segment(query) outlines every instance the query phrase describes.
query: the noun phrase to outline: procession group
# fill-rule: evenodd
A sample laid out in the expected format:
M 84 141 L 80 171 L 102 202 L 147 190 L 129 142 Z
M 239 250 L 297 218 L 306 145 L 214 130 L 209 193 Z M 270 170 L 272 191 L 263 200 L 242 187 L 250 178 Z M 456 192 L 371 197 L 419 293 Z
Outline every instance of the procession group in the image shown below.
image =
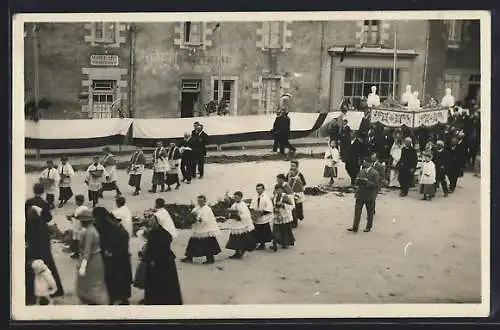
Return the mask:
M 140 262 L 133 276 L 129 250 L 129 239 L 133 236 L 132 217 L 116 181 L 116 162 L 109 148 L 104 148 L 104 158 L 96 157 L 86 171 L 85 181 L 88 186 L 88 199 L 92 207 L 86 207 L 84 195 L 75 195 L 76 210 L 68 216 L 73 226 L 72 257 L 78 260 L 76 272 L 76 294 L 83 305 L 129 304 L 132 285 L 144 290 L 143 304 L 152 305 L 182 304 L 182 297 L 171 242 L 177 238 L 177 231 L 163 198 L 155 198 L 154 215 L 147 226 L 137 234 L 145 243 L 139 254 Z M 407 196 L 417 177 L 423 200 L 432 200 L 438 187 L 442 188 L 444 196 L 453 193 L 466 166 L 473 166 L 479 151 L 480 123 L 479 111 L 471 112 L 455 107 L 446 125 L 432 128 L 422 127 L 416 130 L 385 128 L 370 122 L 370 111 L 366 111 L 356 135 L 352 133 L 347 121 L 341 118 L 328 127 L 329 141 L 324 158 L 323 176 L 329 179 L 329 184 L 334 185 L 338 166 L 343 163 L 356 191 L 353 225 L 347 229 L 355 234 L 358 230 L 363 206 L 368 211 L 365 232 L 371 231 L 376 207 L 375 202 L 382 186 L 400 190 L 400 197 Z M 266 249 L 266 243 L 276 253 L 279 247 L 285 249 L 295 245 L 294 230 L 304 218 L 304 193 L 306 182 L 297 160 L 291 160 L 288 174 L 278 174 L 274 185 L 268 192 L 264 184 L 258 183 L 255 188 L 256 192 L 248 206 L 241 191 L 226 197 L 228 218 L 233 219 L 226 248 L 235 251 L 230 259 L 242 259 L 246 252 Z M 26 202 L 26 304 L 48 304 L 53 297 L 63 296 L 64 292 L 51 251 L 49 225 L 58 185 L 60 208 L 72 198 L 71 179 L 75 174 L 65 156 L 56 169 L 50 160 L 33 189 L 35 196 Z M 170 190 L 172 185 L 178 188 L 182 180 L 190 184 L 198 169 L 200 179 L 204 174 L 204 162 L 208 137 L 198 122 L 191 134 L 187 134 L 179 147 L 173 142 L 165 149 L 160 141 L 153 152 L 153 176 L 150 192 Z M 196 219 L 182 262 L 193 263 L 196 258 L 205 257 L 203 264 L 213 264 L 221 249 L 218 239 L 219 227 L 205 196 L 200 195 L 192 212 Z M 128 169 L 130 185 L 137 196 L 141 190 L 141 179 L 147 162 L 144 153 L 139 146 L 132 156 Z M 111 212 L 99 205 L 99 198 L 108 190 L 116 190 L 116 209 Z M 287 143 L 289 130 L 278 137 L 279 146 L 294 151 Z
M 116 178 L 116 162 L 109 148 L 104 148 L 104 157 L 95 157 L 85 173 L 85 182 L 88 187 L 88 200 L 92 207 L 85 205 L 85 195 L 74 195 L 76 210 L 66 217 L 72 222 L 72 258 L 78 260 L 76 280 L 77 296 L 82 304 L 128 304 L 132 285 L 144 290 L 143 305 L 183 304 L 175 265 L 175 256 L 169 247 L 178 234 L 173 221 L 165 206 L 165 201 L 162 197 L 155 200 L 153 217 L 149 224 L 136 234 L 146 242 L 139 254 L 140 262 L 133 277 L 130 260 L 129 241 L 133 234 L 132 216 L 118 186 Z M 264 184 L 260 183 L 255 186 L 256 194 L 248 206 L 239 190 L 225 197 L 228 206 L 227 215 L 232 221 L 229 239 L 225 248 L 235 251 L 230 259 L 242 259 L 246 252 L 266 249 L 266 244 L 270 244 L 271 251 L 278 252 L 278 246 L 284 249 L 294 245 L 295 239 L 292 231 L 304 217 L 303 200 L 306 183 L 304 175 L 299 171 L 299 161 L 291 160 L 289 173 L 277 175 L 272 194 L 268 193 Z M 51 223 L 56 191 L 59 186 L 59 207 L 63 206 L 73 197 L 72 178 L 75 173 L 66 156 L 61 158 L 61 163 L 55 168 L 53 161 L 48 161 L 34 189 L 35 196 L 26 202 L 26 304 L 49 304 L 53 297 L 63 296 L 64 292 L 51 252 L 49 224 Z M 207 137 L 202 126 L 197 123 L 191 135 L 187 134 L 179 147 L 173 143 L 165 149 L 160 141 L 153 152 L 153 175 L 150 192 L 170 190 L 172 185 L 180 186 L 179 171 L 188 184 L 195 176 L 196 166 L 202 179 Z M 196 218 L 192 228 L 193 232 L 186 249 L 182 262 L 191 263 L 198 257 L 205 257 L 204 264 L 213 264 L 221 249 L 217 237 L 220 233 L 216 218 L 205 197 L 201 194 L 197 199 L 197 205 L 192 211 Z M 131 158 L 129 166 L 129 185 L 134 188 L 134 196 L 141 192 L 141 179 L 147 159 L 139 146 Z M 98 205 L 104 191 L 116 190 L 116 209 L 111 212 Z

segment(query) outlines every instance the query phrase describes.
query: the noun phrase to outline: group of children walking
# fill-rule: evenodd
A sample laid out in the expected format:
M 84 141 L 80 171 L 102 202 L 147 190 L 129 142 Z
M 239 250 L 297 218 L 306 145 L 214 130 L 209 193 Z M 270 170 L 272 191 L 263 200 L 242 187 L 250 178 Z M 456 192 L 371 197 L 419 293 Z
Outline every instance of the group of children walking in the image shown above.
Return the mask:
M 256 193 L 249 206 L 243 199 L 242 191 L 236 191 L 232 197 L 226 195 L 225 201 L 231 204 L 227 210 L 229 219 L 233 219 L 229 239 L 226 244 L 227 249 L 234 250 L 234 254 L 229 257 L 233 259 L 241 259 L 248 252 L 256 250 L 265 250 L 268 242 L 272 251 L 277 252 L 280 245 L 284 250 L 296 243 L 292 228 L 297 228 L 299 220 L 304 220 L 303 201 L 305 179 L 298 169 L 298 161 L 292 160 L 289 175 L 279 174 L 272 195 L 266 191 L 264 184 L 260 183 L 256 185 Z M 219 233 L 219 228 L 211 208 L 207 204 L 206 196 L 200 195 L 197 199 L 197 205 L 192 211 L 196 218 L 196 221 L 192 228 L 193 232 L 186 249 L 185 256 L 181 261 L 191 263 L 195 257 L 206 257 L 204 264 L 211 264 L 215 261 L 214 256 L 220 253 L 221 249 L 216 237 Z

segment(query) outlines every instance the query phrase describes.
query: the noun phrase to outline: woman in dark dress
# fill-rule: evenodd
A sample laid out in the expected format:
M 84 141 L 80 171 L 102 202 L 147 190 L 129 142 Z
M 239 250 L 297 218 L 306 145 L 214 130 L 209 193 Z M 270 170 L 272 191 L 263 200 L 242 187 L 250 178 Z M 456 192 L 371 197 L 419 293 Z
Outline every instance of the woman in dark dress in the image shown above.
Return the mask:
M 131 296 L 132 272 L 129 249 L 129 237 L 127 232 L 115 217 L 103 207 L 96 207 L 93 211 L 93 215 L 95 219 L 95 226 L 99 234 L 105 273 L 105 280 L 108 291 L 111 304 L 128 305 L 128 300 Z
M 25 279 L 26 293 L 25 297 L 26 301 L 26 305 L 31 305 L 36 303 L 36 299 L 34 293 L 34 274 L 31 267 L 31 261 L 37 259 L 41 259 L 49 268 L 56 282 L 57 290 L 51 297 L 56 297 L 63 296 L 64 292 L 58 271 L 51 252 L 50 235 L 48 224 L 52 219 L 49 204 L 41 197 L 44 193 L 44 188 L 42 184 L 35 184 L 33 189 L 35 196 L 27 200 L 25 204 L 25 220 L 26 230 L 25 228 L 26 262 Z
M 170 216 L 168 212 L 165 208 L 165 200 L 159 197 L 155 202 L 156 211 L 150 225 L 151 229 L 147 232 L 147 241 L 145 249 L 141 256 L 143 262 L 146 263 L 146 272 L 144 305 L 182 305 L 182 298 L 175 260 L 176 256 L 171 249 L 171 245 L 173 238 L 177 237 L 177 232 Z

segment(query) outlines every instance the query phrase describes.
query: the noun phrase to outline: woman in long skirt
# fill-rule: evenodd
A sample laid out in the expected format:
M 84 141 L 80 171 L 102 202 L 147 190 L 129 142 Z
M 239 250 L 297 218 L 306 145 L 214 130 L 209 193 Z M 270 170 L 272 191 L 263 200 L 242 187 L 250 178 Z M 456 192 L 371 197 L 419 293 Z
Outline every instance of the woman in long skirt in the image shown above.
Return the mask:
M 93 212 L 95 219 L 95 226 L 99 233 L 103 259 L 105 270 L 105 278 L 111 304 L 129 305 L 128 299 L 131 297 L 131 287 L 133 282 L 129 248 L 129 236 L 126 230 L 112 214 L 102 207 L 96 207 Z
M 101 254 L 100 239 L 99 235 L 93 223 L 94 219 L 90 210 L 83 210 L 79 218 L 83 228 L 80 238 L 80 258 L 77 270 L 76 293 L 82 304 L 89 305 L 105 305 L 109 304 L 109 298 L 105 280 L 105 274 L 104 265 Z
M 176 256 L 171 249 L 171 245 L 173 238 L 177 237 L 177 232 L 172 220 L 168 212 L 165 208 L 165 202 L 163 198 L 158 198 L 155 203 L 156 212 L 151 225 L 151 229 L 147 235 L 148 239 L 142 256 L 142 260 L 146 265 L 146 272 L 144 305 L 182 305 L 182 298 L 175 260 Z
M 216 237 L 220 232 L 216 219 L 211 208 L 206 203 L 206 197 L 203 195 L 199 195 L 197 199 L 198 206 L 191 211 L 196 217 L 196 221 L 193 225 L 193 232 L 186 249 L 185 258 L 181 259 L 182 262 L 192 262 L 194 257 L 206 257 L 204 264 L 213 264 L 215 261 L 213 257 L 221 252 L 220 246 Z
M 275 186 L 274 207 L 274 220 L 273 231 L 274 237 L 272 250 L 276 252 L 278 248 L 276 247 L 279 243 L 284 249 L 294 245 L 295 239 L 292 230 L 292 226 L 293 218 L 292 211 L 294 207 L 293 200 L 283 191 L 283 186 L 279 184 Z
M 255 228 L 254 235 L 255 240 L 258 245 L 256 249 L 259 250 L 265 250 L 265 243 L 272 242 L 273 238 L 270 222 L 272 221 L 273 217 L 273 203 L 271 198 L 265 190 L 265 186 L 260 183 L 256 185 L 256 189 L 257 195 L 251 200 L 250 208 L 254 215 L 253 218 Z
M 243 196 L 242 192 L 238 191 L 233 194 L 234 203 L 228 211 L 235 214 L 237 219 L 236 224 L 231 229 L 229 239 L 226 245 L 227 249 L 233 250 L 236 252 L 229 258 L 234 259 L 241 259 L 245 253 L 255 250 L 256 245 L 255 240 L 253 235 L 255 227 L 254 226 L 249 208 L 244 201 L 242 201 Z

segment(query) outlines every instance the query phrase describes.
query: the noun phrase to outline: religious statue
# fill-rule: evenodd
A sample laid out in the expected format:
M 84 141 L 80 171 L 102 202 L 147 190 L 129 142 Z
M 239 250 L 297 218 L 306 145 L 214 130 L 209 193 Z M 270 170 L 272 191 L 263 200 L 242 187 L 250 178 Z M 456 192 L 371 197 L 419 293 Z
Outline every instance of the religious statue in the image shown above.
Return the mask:
M 420 102 L 418 98 L 418 91 L 414 91 L 416 92 L 413 92 L 411 97 L 408 101 L 408 109 L 414 110 L 420 108 Z
M 409 101 L 412 97 L 412 92 L 411 90 L 412 86 L 407 84 L 405 92 L 402 95 L 401 99 L 401 103 L 404 105 L 408 105 Z
M 367 106 L 371 108 L 375 106 L 375 107 L 380 105 L 380 98 L 376 93 L 377 88 L 376 86 L 372 86 L 371 88 L 371 92 L 368 96 L 367 101 Z
M 455 103 L 454 97 L 451 93 L 451 88 L 446 88 L 445 92 L 445 96 L 443 97 L 441 102 L 441 106 L 446 107 L 453 107 Z

